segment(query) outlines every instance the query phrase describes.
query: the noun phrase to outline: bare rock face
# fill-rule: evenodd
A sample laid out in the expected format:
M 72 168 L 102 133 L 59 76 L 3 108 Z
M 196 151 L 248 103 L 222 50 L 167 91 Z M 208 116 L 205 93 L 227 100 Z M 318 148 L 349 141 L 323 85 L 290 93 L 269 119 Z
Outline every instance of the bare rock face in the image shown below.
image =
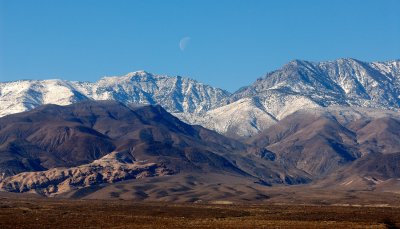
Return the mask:
M 78 166 L 69 168 L 54 168 L 46 171 L 36 172 L 25 172 L 3 179 L 0 184 L 0 189 L 12 192 L 34 192 L 48 196 L 52 196 L 70 191 L 75 189 L 97 185 L 104 183 L 113 183 L 124 180 L 135 179 L 139 179 L 145 177 L 162 176 L 172 174 L 172 172 L 164 167 L 153 163 L 140 162 L 135 161 L 133 157 L 125 153 L 113 152 L 105 156 L 88 164 Z

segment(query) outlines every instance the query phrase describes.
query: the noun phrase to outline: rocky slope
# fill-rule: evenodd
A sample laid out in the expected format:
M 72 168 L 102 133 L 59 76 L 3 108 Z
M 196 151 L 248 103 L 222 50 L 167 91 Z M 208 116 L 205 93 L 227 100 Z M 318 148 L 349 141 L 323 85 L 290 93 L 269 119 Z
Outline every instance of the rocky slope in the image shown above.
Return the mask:
M 105 183 L 114 183 L 120 181 L 132 179 L 137 179 L 145 177 L 162 176 L 172 173 L 163 167 L 155 163 L 137 162 L 130 154 L 118 152 L 113 152 L 105 156 L 88 164 L 81 165 L 76 167 L 66 168 L 53 168 L 45 171 L 35 172 L 23 172 L 13 176 L 4 178 L 0 184 L 0 189 L 11 192 L 35 192 L 47 196 L 51 196 L 87 187 L 91 187 Z

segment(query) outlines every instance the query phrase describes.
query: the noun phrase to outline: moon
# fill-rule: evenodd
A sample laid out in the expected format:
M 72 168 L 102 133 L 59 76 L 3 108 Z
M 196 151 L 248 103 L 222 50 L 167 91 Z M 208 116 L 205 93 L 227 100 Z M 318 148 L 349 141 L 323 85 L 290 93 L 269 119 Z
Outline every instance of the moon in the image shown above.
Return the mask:
M 187 36 L 183 38 L 179 41 L 179 47 L 181 51 L 184 51 L 189 43 L 191 39 L 191 38 Z

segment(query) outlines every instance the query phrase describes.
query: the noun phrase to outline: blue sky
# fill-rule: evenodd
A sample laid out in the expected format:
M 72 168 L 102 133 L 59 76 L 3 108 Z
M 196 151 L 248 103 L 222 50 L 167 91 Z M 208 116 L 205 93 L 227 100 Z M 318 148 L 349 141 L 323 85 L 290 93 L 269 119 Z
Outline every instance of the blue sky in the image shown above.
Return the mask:
M 366 61 L 400 59 L 400 0 L 306 0 L 302 1 L 276 0 L 211 0 L 145 0 L 141 1 L 127 0 L 112 1 L 108 0 L 0 0 L 0 81 L 8 81 L 22 79 L 38 79 L 59 78 L 74 80 L 94 81 L 106 75 L 120 75 L 137 70 L 144 70 L 154 73 L 187 76 L 208 84 L 231 91 L 252 83 L 255 79 L 293 59 L 301 59 L 314 61 L 331 60 L 343 57 L 351 57 Z

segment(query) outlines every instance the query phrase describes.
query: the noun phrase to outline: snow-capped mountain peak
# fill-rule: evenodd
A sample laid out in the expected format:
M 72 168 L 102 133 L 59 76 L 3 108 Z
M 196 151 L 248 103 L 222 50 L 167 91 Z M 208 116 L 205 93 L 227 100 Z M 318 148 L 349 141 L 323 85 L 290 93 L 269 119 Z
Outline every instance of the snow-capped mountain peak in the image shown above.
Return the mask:
M 259 109 L 266 112 L 265 117 L 270 116 L 275 120 L 280 120 L 301 109 L 311 109 L 321 107 L 341 106 L 362 107 L 389 110 L 398 110 L 400 106 L 400 61 L 393 61 L 368 63 L 350 58 L 344 58 L 333 61 L 314 62 L 299 60 L 294 60 L 288 63 L 278 70 L 270 72 L 266 76 L 255 81 L 252 85 L 242 88 L 230 96 L 228 105 L 207 112 L 207 116 L 203 119 L 183 117 L 182 118 L 192 123 L 197 123 L 216 130 L 222 133 L 229 133 L 228 129 L 235 129 L 239 135 L 246 136 L 253 135 L 275 122 L 266 122 L 253 128 L 252 123 L 258 123 L 251 120 L 248 115 L 250 109 L 254 114 Z M 244 108 L 238 104 L 255 97 L 262 107 L 249 104 Z M 236 121 L 241 116 L 241 122 Z
M 93 83 L 89 82 L 67 81 L 61 80 L 44 80 L 40 81 L 34 80 L 19 81 L 0 83 L 0 116 L 29 110 L 41 105 L 50 103 L 62 105 L 66 105 L 83 100 L 91 99 L 98 100 L 115 100 L 126 103 L 160 104 L 171 112 L 201 113 L 218 106 L 219 102 L 227 99 L 229 93 L 221 89 L 215 88 L 198 82 L 194 80 L 178 76 L 172 77 L 164 75 L 156 75 L 143 71 L 135 71 L 122 76 L 118 76 L 104 77 L 98 81 Z

